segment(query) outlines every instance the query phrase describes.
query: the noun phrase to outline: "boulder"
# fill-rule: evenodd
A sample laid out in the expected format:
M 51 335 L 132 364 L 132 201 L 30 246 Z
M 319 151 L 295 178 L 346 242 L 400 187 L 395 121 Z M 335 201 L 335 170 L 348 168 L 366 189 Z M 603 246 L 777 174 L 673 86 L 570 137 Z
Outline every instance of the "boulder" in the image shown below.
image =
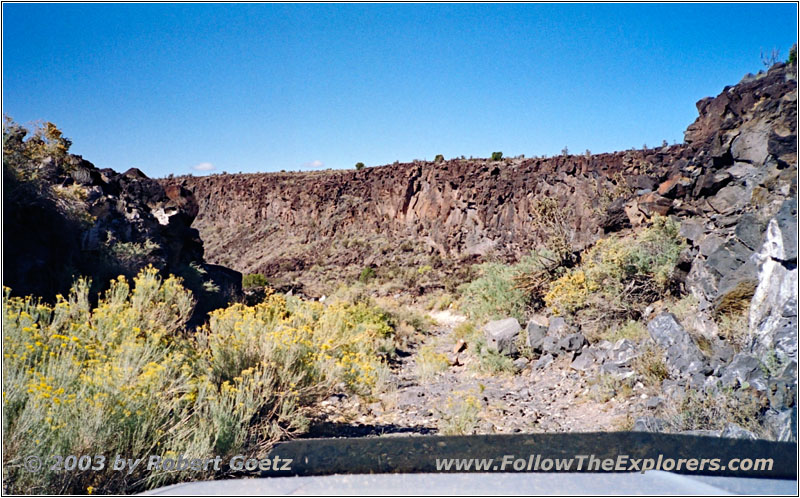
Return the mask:
M 793 361 L 783 369 L 782 375 L 775 378 L 769 378 L 767 388 L 767 396 L 770 404 L 770 408 L 777 411 L 783 411 L 797 405 L 797 363 Z
M 712 195 L 719 191 L 723 187 L 731 181 L 732 175 L 725 171 L 716 172 L 712 171 L 708 171 L 697 179 L 692 193 L 696 197 L 702 197 Z
M 663 216 L 666 216 L 669 212 L 672 206 L 672 200 L 652 192 L 647 194 L 643 195 L 638 198 L 638 207 L 646 216 L 651 217 L 656 214 Z
M 488 322 L 484 327 L 484 332 L 486 336 L 489 349 L 505 355 L 511 355 L 517 353 L 516 341 L 519 335 L 521 328 L 516 318 L 509 318 Z
M 741 216 L 738 221 L 735 228 L 735 235 L 746 247 L 753 251 L 758 250 L 762 244 L 763 234 L 766 227 L 765 224 L 759 221 L 756 216 L 750 213 L 746 213 Z
M 679 198 L 684 196 L 693 183 L 691 179 L 684 177 L 677 173 L 665 181 L 658 187 L 657 192 L 660 195 L 667 198 Z
M 513 361 L 513 365 L 515 372 L 519 372 L 525 369 L 529 364 L 530 363 L 528 359 L 524 358 L 518 358 Z
M 606 209 L 605 217 L 600 222 L 600 226 L 603 228 L 605 233 L 614 232 L 631 227 L 631 222 L 625 210 L 626 198 L 622 197 L 611 203 Z
M 680 235 L 690 241 L 697 243 L 705 236 L 705 227 L 703 221 L 697 218 L 690 218 L 682 221 L 680 228 Z
M 553 356 L 560 356 L 561 350 L 558 346 L 559 339 L 553 336 L 549 335 L 544 338 L 542 345 L 542 352 L 549 354 Z
M 541 352 L 544 339 L 547 336 L 549 323 L 547 317 L 540 315 L 534 315 L 527 324 L 526 329 L 527 334 L 526 345 L 532 350 L 536 352 Z
M 734 357 L 730 364 L 721 370 L 720 381 L 723 387 L 736 387 L 748 384 L 756 390 L 763 392 L 767 390 L 767 376 L 761 362 L 755 357 L 746 353 L 738 353 Z
M 580 333 L 575 333 L 563 338 L 559 341 L 557 347 L 561 350 L 567 352 L 572 352 L 579 351 L 585 345 L 589 343 L 584 336 Z

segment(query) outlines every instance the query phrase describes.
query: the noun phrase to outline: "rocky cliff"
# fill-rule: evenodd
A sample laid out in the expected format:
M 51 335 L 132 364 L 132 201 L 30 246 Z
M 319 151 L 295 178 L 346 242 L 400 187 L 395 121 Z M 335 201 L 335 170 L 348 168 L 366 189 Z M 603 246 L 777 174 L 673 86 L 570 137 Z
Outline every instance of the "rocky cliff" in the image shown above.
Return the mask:
M 198 317 L 211 309 L 223 305 L 241 290 L 241 276 L 238 272 L 204 262 L 204 249 L 198 231 L 190 226 L 199 210 L 191 191 L 177 185 L 164 187 L 135 168 L 122 173 L 109 169 L 99 169 L 79 156 L 68 153 L 69 141 L 50 123 L 27 138 L 28 131 L 12 122 L 4 124 L 3 285 L 9 287 L 13 295 L 32 295 L 52 300 L 56 294 L 66 295 L 75 279 L 85 277 L 91 278 L 94 295 L 106 287 L 110 279 L 120 275 L 135 276 L 143 266 L 152 265 L 163 273 L 180 275 L 198 300 L 196 311 Z
M 463 159 L 395 164 L 356 171 L 219 175 L 161 180 L 164 185 L 178 184 L 193 192 L 200 210 L 194 225 L 205 239 L 208 259 L 250 273 L 301 281 L 312 290 L 329 273 L 350 278 L 367 265 L 380 269 L 430 264 L 434 269 L 450 267 L 444 262 L 491 257 L 513 260 L 548 241 L 537 212 L 545 198 L 554 200 L 568 225 L 573 249 L 578 251 L 606 233 L 644 224 L 654 213 L 692 219 L 692 238 L 713 232 L 724 241 L 741 212 L 759 212 L 752 236 L 758 238 L 770 216 L 796 191 L 796 69 L 779 63 L 767 73 L 751 76 L 717 96 L 698 101 L 699 118 L 686 130 L 685 144 L 596 155 L 567 155 L 549 158 L 507 158 L 499 161 Z M 710 240 L 700 257 L 709 256 Z M 714 295 L 719 277 L 710 284 Z M 757 241 L 750 241 L 747 249 L 753 250 Z

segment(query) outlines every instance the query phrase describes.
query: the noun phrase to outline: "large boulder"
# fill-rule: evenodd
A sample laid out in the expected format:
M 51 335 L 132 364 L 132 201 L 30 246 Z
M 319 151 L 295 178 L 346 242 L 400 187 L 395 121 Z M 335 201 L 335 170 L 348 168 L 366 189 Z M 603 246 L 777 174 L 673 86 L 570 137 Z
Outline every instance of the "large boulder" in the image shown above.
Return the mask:
M 484 327 L 484 331 L 489 349 L 507 355 L 517 354 L 517 341 L 521 328 L 516 318 L 509 318 L 488 322 Z

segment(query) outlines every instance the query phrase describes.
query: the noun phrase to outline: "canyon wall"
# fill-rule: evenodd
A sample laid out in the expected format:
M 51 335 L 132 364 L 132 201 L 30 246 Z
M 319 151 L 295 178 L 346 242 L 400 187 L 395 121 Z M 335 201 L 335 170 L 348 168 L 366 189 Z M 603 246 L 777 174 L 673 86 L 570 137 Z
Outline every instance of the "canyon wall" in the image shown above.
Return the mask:
M 579 250 L 611 231 L 624 230 L 646 222 L 654 214 L 702 218 L 709 227 L 726 225 L 723 217 L 787 199 L 796 188 L 796 67 L 779 64 L 766 73 L 748 77 L 714 97 L 698 101 L 699 118 L 685 131 L 685 144 L 596 155 L 566 155 L 548 158 L 454 159 L 437 162 L 417 161 L 356 170 L 220 175 L 163 179 L 164 185 L 179 184 L 193 192 L 200 210 L 194 224 L 205 243 L 207 260 L 245 272 L 299 278 L 311 268 L 332 270 L 392 264 L 421 264 L 432 259 L 434 266 L 467 259 L 497 258 L 511 261 L 548 242 L 536 215 L 543 199 L 553 199 L 571 229 L 573 249 Z

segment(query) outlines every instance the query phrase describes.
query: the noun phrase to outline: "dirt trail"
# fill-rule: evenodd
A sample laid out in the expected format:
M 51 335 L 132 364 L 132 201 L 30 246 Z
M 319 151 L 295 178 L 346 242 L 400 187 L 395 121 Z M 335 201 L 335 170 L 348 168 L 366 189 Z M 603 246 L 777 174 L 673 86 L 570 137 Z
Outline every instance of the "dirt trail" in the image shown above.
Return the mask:
M 399 361 L 393 366 L 387 389 L 375 399 L 367 400 L 360 397 L 336 394 L 321 403 L 320 411 L 307 437 L 350 437 L 398 434 L 437 434 L 446 425 L 444 421 L 458 413 L 469 396 L 476 398 L 482 407 L 470 432 L 480 434 L 509 433 L 614 431 L 624 427 L 639 409 L 630 400 L 604 399 L 602 388 L 569 367 L 569 358 L 561 357 L 545 368 L 536 370 L 533 361 L 516 373 L 487 374 L 479 371 L 478 360 L 469 349 L 459 354 L 459 362 L 427 379 L 420 379 L 417 368 L 418 352 L 425 346 L 431 346 L 435 352 L 451 357 L 457 340 L 453 335 L 453 329 L 464 320 L 462 316 L 445 311 L 430 315 L 437 323 L 433 330 L 400 356 Z

